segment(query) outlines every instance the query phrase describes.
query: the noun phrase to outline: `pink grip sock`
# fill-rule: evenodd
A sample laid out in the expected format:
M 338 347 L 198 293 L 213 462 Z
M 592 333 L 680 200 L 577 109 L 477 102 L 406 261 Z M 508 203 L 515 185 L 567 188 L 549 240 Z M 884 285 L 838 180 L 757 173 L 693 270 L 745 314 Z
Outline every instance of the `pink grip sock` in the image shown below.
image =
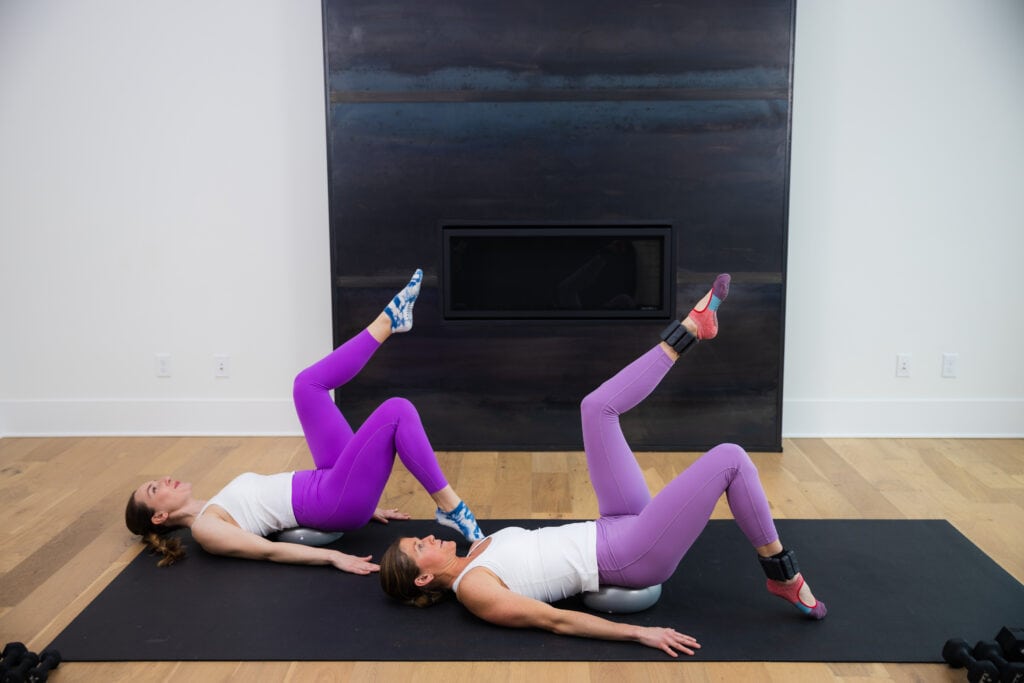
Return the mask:
M 806 580 L 798 573 L 798 581 L 788 584 L 770 579 L 766 583 L 768 591 L 796 606 L 806 617 L 819 620 L 824 618 L 827 613 L 827 608 L 823 602 L 816 600 L 814 605 L 808 605 L 800 599 L 799 593 Z
M 687 316 L 693 321 L 697 328 L 697 338 L 701 340 L 708 340 L 717 336 L 718 330 L 717 309 L 728 295 L 731 278 L 730 274 L 719 274 L 714 282 L 707 302 L 699 311 L 695 306 Z

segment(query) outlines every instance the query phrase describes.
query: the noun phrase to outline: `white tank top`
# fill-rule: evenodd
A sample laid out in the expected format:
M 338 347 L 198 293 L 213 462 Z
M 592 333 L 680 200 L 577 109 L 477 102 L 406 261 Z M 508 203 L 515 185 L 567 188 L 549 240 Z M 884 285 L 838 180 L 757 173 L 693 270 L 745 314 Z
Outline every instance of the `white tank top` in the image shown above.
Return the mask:
M 215 504 L 226 510 L 242 529 L 261 536 L 265 536 L 273 532 L 298 526 L 292 506 L 291 498 L 293 472 L 287 472 L 271 475 L 261 475 L 253 473 L 244 473 L 238 476 L 206 503 L 198 515 L 202 515 L 210 505 Z
M 460 581 L 474 567 L 485 567 L 499 577 L 512 592 L 550 603 L 579 593 L 599 590 L 599 584 L 596 548 L 596 524 L 592 522 L 579 522 L 559 526 L 543 527 L 534 531 L 512 526 L 489 535 L 490 543 L 453 582 L 453 589 L 457 594 Z

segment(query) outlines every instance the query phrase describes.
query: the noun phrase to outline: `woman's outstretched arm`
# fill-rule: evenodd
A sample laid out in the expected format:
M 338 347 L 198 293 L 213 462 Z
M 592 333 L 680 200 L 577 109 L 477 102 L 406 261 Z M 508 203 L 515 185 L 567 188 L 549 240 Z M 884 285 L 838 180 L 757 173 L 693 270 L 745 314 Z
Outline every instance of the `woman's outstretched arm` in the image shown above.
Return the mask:
M 240 528 L 214 515 L 207 513 L 199 518 L 192 526 L 193 537 L 204 550 L 213 554 L 246 559 L 267 560 L 282 563 L 314 565 L 329 565 L 346 572 L 363 575 L 379 571 L 379 566 L 370 562 L 371 556 L 360 557 L 349 555 L 333 549 L 281 542 L 274 542 Z
M 678 657 L 678 651 L 692 656 L 700 646 L 694 638 L 670 628 L 646 627 L 610 621 L 592 614 L 573 610 L 558 609 L 546 603 L 514 593 L 503 586 L 494 575 L 483 568 L 476 568 L 467 573 L 460 583 L 457 597 L 473 614 L 491 623 L 512 628 L 539 628 L 559 634 L 610 640 L 632 641 L 661 650 L 673 657 Z

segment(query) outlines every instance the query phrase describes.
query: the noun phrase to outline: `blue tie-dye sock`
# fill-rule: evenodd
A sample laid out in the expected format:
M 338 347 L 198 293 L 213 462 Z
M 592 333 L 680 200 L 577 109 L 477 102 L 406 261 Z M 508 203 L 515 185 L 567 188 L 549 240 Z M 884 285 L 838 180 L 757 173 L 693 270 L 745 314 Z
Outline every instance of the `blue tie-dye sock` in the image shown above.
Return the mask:
M 423 275 L 422 269 L 417 269 L 407 286 L 397 294 L 388 305 L 384 311 L 391 321 L 392 332 L 399 333 L 410 331 L 413 325 L 413 308 L 420 291 Z

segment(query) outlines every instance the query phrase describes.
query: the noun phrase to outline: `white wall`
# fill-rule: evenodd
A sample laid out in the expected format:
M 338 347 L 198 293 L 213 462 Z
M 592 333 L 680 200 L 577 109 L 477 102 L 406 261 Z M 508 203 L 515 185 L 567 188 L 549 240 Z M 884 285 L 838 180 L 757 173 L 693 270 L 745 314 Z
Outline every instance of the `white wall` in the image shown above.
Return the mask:
M 1024 435 L 1024 257 L 1024 1 L 1007 0 L 798 0 L 794 99 L 783 430 L 786 435 Z M 959 376 L 953 380 L 940 377 L 942 352 L 959 353 Z M 895 356 L 902 351 L 912 354 L 911 378 L 895 378 Z
M 325 135 L 320 4 L 317 0 L 181 0 L 170 4 L 131 0 L 2 0 L 0 15 L 0 434 L 299 433 L 289 398 L 294 371 L 329 349 L 331 337 Z M 1024 331 L 1020 259 L 1024 253 L 1024 3 L 1016 0 L 799 0 L 797 27 L 784 427 L 785 434 L 1024 435 L 1024 366 L 1015 355 Z M 960 353 L 960 377 L 951 380 L 938 377 L 942 351 Z M 896 352 L 912 353 L 912 377 L 894 378 Z M 214 353 L 231 354 L 230 379 L 213 377 Z M 172 353 L 172 377 L 156 378 L 154 353 Z
M 294 372 L 331 348 L 331 336 L 323 65 L 319 2 L 266 0 L 143 2 L 136 0 L 4 0 L 0 5 L 0 285 L 4 294 L 0 303 L 0 434 L 299 432 L 289 398 Z M 212 353 L 230 353 L 230 379 L 214 379 Z M 154 353 L 172 353 L 172 377 L 156 378 Z

